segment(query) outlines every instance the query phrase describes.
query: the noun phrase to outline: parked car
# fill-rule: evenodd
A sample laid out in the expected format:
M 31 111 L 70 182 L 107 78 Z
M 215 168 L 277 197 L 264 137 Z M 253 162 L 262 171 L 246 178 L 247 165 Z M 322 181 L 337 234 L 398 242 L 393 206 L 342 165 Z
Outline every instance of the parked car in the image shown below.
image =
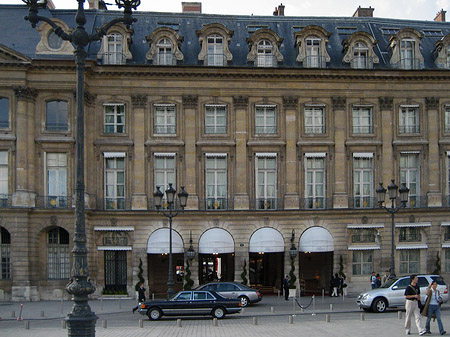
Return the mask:
M 197 290 L 205 290 L 214 291 L 227 298 L 232 298 L 241 300 L 242 307 L 246 307 L 250 304 L 256 303 L 261 301 L 262 297 L 261 293 L 256 289 L 251 288 L 239 283 L 233 282 L 211 282 L 198 287 Z
M 240 300 L 226 298 L 215 292 L 211 291 L 199 291 L 181 291 L 177 293 L 168 300 L 162 300 L 146 301 L 140 304 L 139 313 L 148 316 L 150 320 L 158 320 L 164 315 L 170 316 L 191 315 L 211 315 L 216 318 L 222 318 L 227 314 L 232 314 L 241 311 L 241 304 Z
M 356 302 L 360 307 L 366 311 L 383 312 L 390 308 L 405 306 L 405 300 L 404 293 L 406 288 L 410 283 L 410 276 L 405 276 L 403 277 L 389 279 L 385 284 L 380 287 L 360 294 L 357 299 Z M 448 290 L 448 286 L 440 275 L 418 275 L 418 284 L 420 288 L 421 299 L 422 303 L 425 303 L 426 293 L 426 289 L 432 280 L 437 281 L 437 288 L 440 292 L 443 298 L 444 303 L 448 301 L 449 297 Z

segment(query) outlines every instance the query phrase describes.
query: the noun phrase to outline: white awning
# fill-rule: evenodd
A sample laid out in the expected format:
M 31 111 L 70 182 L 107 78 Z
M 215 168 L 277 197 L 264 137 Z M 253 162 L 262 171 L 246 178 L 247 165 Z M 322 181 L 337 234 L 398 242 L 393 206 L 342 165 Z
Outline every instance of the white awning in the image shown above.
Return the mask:
M 204 232 L 200 238 L 199 243 L 199 254 L 219 254 L 234 253 L 234 242 L 233 238 L 229 232 L 223 229 L 219 228 L 213 228 Z
M 329 231 L 322 227 L 311 227 L 304 232 L 301 236 L 299 242 L 299 252 L 325 252 L 334 251 L 334 241 L 332 236 Z
M 132 249 L 132 247 L 130 246 L 99 246 L 97 247 L 99 251 L 131 251 Z
M 449 156 L 450 158 L 450 151 L 446 151 L 447 156 Z
M 359 245 L 348 246 L 348 250 L 379 250 L 380 248 L 380 246 L 378 245 L 365 245 L 357 246 Z
M 321 152 L 319 153 L 305 153 L 305 158 L 322 158 L 326 157 L 326 153 L 325 152 Z
M 271 153 L 256 153 L 255 156 L 258 157 L 272 158 L 276 158 L 277 157 L 277 153 L 275 152 Z
M 170 104 L 155 104 L 152 106 L 157 107 L 174 107 L 175 105 L 176 104 L 172 104 L 168 103 Z
M 421 223 L 399 223 L 395 224 L 396 229 L 397 228 L 412 227 L 430 227 L 431 225 L 432 224 L 428 222 L 425 222 Z
M 176 155 L 176 153 L 164 153 L 160 152 L 156 153 L 155 151 L 154 156 L 157 157 L 175 157 Z
M 380 228 L 384 228 L 384 224 L 348 224 L 347 227 L 347 229 L 367 229 Z
M 353 154 L 353 158 L 373 158 L 374 154 L 372 153 L 368 153 L 356 152 L 354 153 Z
M 420 154 L 420 151 L 402 151 L 399 153 L 404 154 Z
M 403 104 L 399 106 L 402 108 L 419 108 L 419 105 L 417 104 Z
M 255 105 L 255 108 L 276 108 L 276 105 L 272 104 L 259 104 Z
M 95 228 L 94 226 L 94 231 L 134 231 L 134 227 L 130 226 L 126 226 L 121 227 L 117 226 L 112 227 L 110 226 L 96 226 Z
M 125 158 L 126 154 L 123 152 L 104 152 L 103 154 L 104 158 Z
M 450 222 L 444 222 L 440 224 L 442 225 L 440 226 L 450 226 Z
M 285 245 L 284 240 L 280 232 L 272 228 L 266 227 L 258 230 L 253 233 L 250 239 L 250 245 L 249 252 L 254 253 L 258 253 L 265 252 L 263 253 L 284 252 L 285 250 Z
M 400 244 L 396 246 L 397 251 L 398 250 L 413 249 L 426 249 L 429 247 L 425 244 Z
M 450 243 L 444 243 L 446 244 L 442 244 L 442 248 L 450 248 Z
M 150 236 L 148 241 L 147 254 L 165 254 L 169 253 L 169 228 L 162 228 L 153 232 Z M 172 253 L 184 253 L 184 247 L 182 239 L 180 235 L 176 231 L 172 230 Z
M 227 153 L 205 153 L 205 157 L 214 157 L 225 158 L 227 157 Z

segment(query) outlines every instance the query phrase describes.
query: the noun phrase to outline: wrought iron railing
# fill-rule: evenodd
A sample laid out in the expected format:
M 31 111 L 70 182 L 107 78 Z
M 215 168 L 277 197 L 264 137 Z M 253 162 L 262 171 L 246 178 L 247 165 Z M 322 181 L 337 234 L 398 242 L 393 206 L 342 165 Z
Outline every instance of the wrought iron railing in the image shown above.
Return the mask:
M 406 125 L 408 126 L 403 125 L 399 125 L 399 133 L 403 134 L 420 133 L 420 125 L 418 124 L 416 125 Z
M 177 61 L 176 58 L 172 52 L 158 52 L 153 58 L 153 64 L 156 65 L 176 65 Z
M 354 69 L 373 69 L 374 67 L 373 58 L 371 57 L 361 56 L 357 56 L 351 59 L 351 67 Z
M 309 55 L 308 57 L 307 55 L 303 61 L 303 67 L 306 68 L 326 68 L 326 57 L 322 56 L 314 55 Z
M 378 207 L 376 198 L 372 197 L 351 197 L 353 198 L 349 198 L 349 208 L 354 208 L 369 209 Z
M 97 198 L 96 208 L 100 210 L 131 210 L 132 208 L 132 203 L 131 199 L 121 198 Z
M 400 61 L 394 64 L 393 65 L 394 68 L 405 70 L 411 70 L 420 69 L 424 68 L 424 65 L 420 59 L 414 58 L 402 58 Z
M 362 243 L 375 242 L 375 238 L 376 238 L 375 234 L 353 234 L 352 237 L 352 243 Z
M 225 55 L 221 53 L 215 54 L 217 53 L 208 53 L 205 58 L 204 60 L 204 64 L 207 66 L 224 66 L 227 64 L 227 60 Z
M 402 242 L 421 242 L 422 240 L 422 235 L 419 233 L 400 233 L 399 237 L 399 241 Z
M 310 198 L 300 198 L 299 208 L 302 209 L 329 209 L 333 208 L 333 199 L 331 198 L 316 197 L 312 197 Z
M 102 64 L 105 65 L 118 65 L 125 64 L 126 62 L 126 55 L 120 52 L 104 52 L 102 56 Z
M 352 126 L 353 134 L 372 134 L 373 132 L 373 126 L 371 125 L 367 125 L 369 126 Z
M 36 208 L 49 209 L 69 209 L 73 207 L 72 203 L 73 199 L 71 196 L 37 196 L 36 199 Z
M 259 198 L 257 199 L 251 199 L 250 202 L 250 209 L 263 210 L 279 210 L 283 209 L 284 203 L 283 204 L 284 199 L 272 198 Z
M 4 194 L 0 194 L 0 208 L 8 208 L 12 207 L 12 199 L 11 195 Z
M 277 58 L 273 55 L 259 55 L 257 56 L 256 65 L 258 67 L 276 67 L 277 65 Z
M 305 133 L 308 134 L 324 134 L 326 133 L 326 129 L 325 125 L 322 125 L 318 126 L 305 126 Z
M 199 202 L 199 210 L 216 211 L 220 211 L 231 210 L 232 208 L 232 200 L 230 200 L 226 198 L 208 198 L 206 199 L 200 199 Z

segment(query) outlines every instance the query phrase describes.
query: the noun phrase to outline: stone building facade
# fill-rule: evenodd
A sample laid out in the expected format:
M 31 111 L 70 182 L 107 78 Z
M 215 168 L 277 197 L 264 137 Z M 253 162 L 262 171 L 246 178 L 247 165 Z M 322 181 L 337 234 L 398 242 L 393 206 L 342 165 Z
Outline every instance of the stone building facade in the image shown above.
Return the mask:
M 157 186 L 184 186 L 189 195 L 186 210 L 173 219 L 173 240 L 175 289 L 182 289 L 187 260 L 195 286 L 215 278 L 241 282 L 243 271 L 250 284 L 269 292 L 275 292 L 293 262 L 300 287 L 309 293 L 328 291 L 331 273 L 344 271 L 350 294 L 369 288 L 369 274 L 389 270 L 391 258 L 391 218 L 376 202 L 377 183 L 405 183 L 410 190 L 408 204 L 395 215 L 394 242 L 396 274 L 431 273 L 440 265 L 440 273 L 450 281 L 450 27 L 449 23 L 384 19 L 357 15 L 351 18 L 328 18 L 221 16 L 192 13 L 159 13 L 137 12 L 134 27 L 114 26 L 103 41 L 90 43 L 86 68 L 85 122 L 86 224 L 90 277 L 97 288 L 94 297 L 104 293 L 134 293 L 140 261 L 148 288 L 157 295 L 166 292 L 168 261 L 168 219 L 154 209 L 153 194 Z M 0 299 L 31 300 L 60 298 L 70 275 L 74 226 L 75 135 L 76 107 L 74 94 L 76 78 L 71 45 L 56 39 L 49 25 L 42 24 L 36 33 L 23 19 L 25 6 L 1 5 L 1 27 L 9 33 L 0 36 L 0 198 L 1 256 Z M 120 12 L 93 9 L 87 11 L 88 27 L 97 27 Z M 59 25 L 73 17 L 74 11 L 45 10 Z M 185 253 L 191 246 L 197 254 L 190 262 Z M 298 251 L 291 260 L 290 251 L 293 245 Z

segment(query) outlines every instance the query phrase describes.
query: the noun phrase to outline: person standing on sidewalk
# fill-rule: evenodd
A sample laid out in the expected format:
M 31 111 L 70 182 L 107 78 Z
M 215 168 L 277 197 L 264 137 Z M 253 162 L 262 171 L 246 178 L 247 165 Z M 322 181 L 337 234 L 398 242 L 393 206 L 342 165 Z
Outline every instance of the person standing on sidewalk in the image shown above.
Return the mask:
M 283 288 L 285 299 L 287 302 L 289 295 L 289 276 L 287 275 L 285 275 L 285 278 L 283 280 Z
M 414 315 L 415 317 L 415 322 L 420 335 L 425 335 L 426 331 L 423 327 L 422 323 L 421 316 L 418 304 L 418 301 L 420 301 L 420 289 L 418 285 L 418 276 L 414 274 L 410 276 L 411 283 L 406 287 L 404 295 L 406 300 L 405 307 L 406 311 L 405 324 L 405 331 L 408 336 L 410 334 L 411 320 L 411 316 Z
M 446 334 L 441 319 L 440 308 L 440 304 L 444 301 L 440 294 L 439 290 L 437 288 L 437 282 L 433 280 L 430 284 L 427 289 L 427 303 L 429 303 L 428 307 L 426 325 L 425 324 L 426 332 L 427 333 L 431 334 L 430 327 L 430 321 L 434 314 L 438 322 L 438 324 L 440 335 Z
M 138 305 L 132 309 L 133 313 L 138 309 L 139 305 L 139 303 L 144 302 L 146 300 L 145 293 L 146 289 L 144 287 L 144 283 L 141 283 L 140 288 L 138 290 Z

